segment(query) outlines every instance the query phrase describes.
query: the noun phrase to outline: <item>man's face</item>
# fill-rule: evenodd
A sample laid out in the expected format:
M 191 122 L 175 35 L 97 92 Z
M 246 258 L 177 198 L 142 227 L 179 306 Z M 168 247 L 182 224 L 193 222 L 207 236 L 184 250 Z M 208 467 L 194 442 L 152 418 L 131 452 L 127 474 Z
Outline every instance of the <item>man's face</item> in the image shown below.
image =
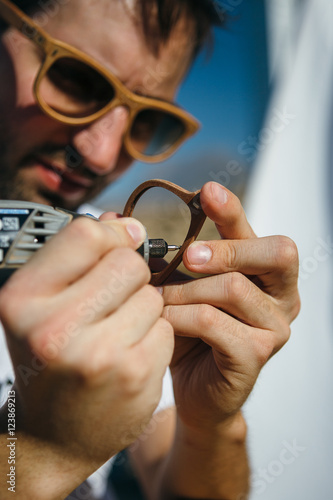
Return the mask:
M 65 208 L 72 209 L 95 196 L 108 184 L 113 181 L 128 168 L 132 161 L 122 146 L 122 137 L 126 126 L 128 113 L 124 107 L 116 108 L 95 122 L 84 127 L 73 127 L 60 123 L 45 115 L 36 103 L 33 93 L 33 83 L 40 65 L 40 55 L 36 51 L 34 44 L 13 29 L 4 32 L 0 45 L 0 135 L 0 199 L 18 199 L 61 206 Z M 69 0 L 52 13 L 41 15 L 33 19 L 43 21 L 43 28 L 54 37 L 68 43 L 93 57 L 111 71 L 132 91 L 166 100 L 172 100 L 190 62 L 192 28 L 182 19 L 175 28 L 168 43 L 161 47 L 159 55 L 155 56 L 149 48 L 134 15 L 132 1 L 104 0 L 97 2 L 90 0 Z

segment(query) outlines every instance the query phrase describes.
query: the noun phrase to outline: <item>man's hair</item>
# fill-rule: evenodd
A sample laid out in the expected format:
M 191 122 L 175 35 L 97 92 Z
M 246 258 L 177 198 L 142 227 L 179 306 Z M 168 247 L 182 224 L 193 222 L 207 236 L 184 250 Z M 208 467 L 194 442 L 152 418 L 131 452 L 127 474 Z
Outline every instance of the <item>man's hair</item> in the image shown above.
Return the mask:
M 198 52 L 206 40 L 210 38 L 212 26 L 217 25 L 222 26 L 225 21 L 225 12 L 221 4 L 221 0 L 136 0 L 136 4 L 137 12 L 142 21 L 143 31 L 146 38 L 147 42 L 154 52 L 157 53 L 161 43 L 167 42 L 174 27 L 183 15 L 194 21 L 194 37 L 191 41 L 194 55 Z M 47 10 L 48 0 L 11 0 L 22 10 L 28 14 L 41 10 Z
M 185 15 L 189 19 L 194 20 L 194 27 L 193 40 L 189 41 L 193 47 L 193 52 L 195 55 L 205 42 L 210 37 L 212 26 L 217 25 L 222 26 L 226 18 L 226 13 L 220 5 L 219 0 L 137 0 L 137 6 L 139 10 L 145 35 L 148 42 L 155 52 L 157 52 L 160 44 L 168 40 L 173 29 L 181 17 Z

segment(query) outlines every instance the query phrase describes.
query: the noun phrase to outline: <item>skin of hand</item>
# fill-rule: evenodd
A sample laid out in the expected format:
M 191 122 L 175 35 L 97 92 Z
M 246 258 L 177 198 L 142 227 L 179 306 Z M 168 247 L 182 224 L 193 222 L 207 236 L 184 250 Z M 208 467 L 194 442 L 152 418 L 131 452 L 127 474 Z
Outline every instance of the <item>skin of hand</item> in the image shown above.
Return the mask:
M 155 416 L 149 427 L 157 431 L 141 436 L 132 448 L 131 459 L 150 500 L 170 500 L 178 498 L 199 499 L 238 500 L 248 498 L 250 474 L 246 450 L 246 424 L 240 410 L 250 392 L 262 367 L 272 355 L 278 351 L 289 338 L 291 321 L 297 316 L 300 306 L 297 284 L 298 268 L 298 253 L 295 244 L 288 238 L 280 236 L 257 238 L 248 223 L 239 199 L 229 191 L 216 183 L 209 182 L 201 190 L 201 203 L 206 215 L 214 222 L 222 239 L 214 241 L 194 242 L 184 254 L 183 261 L 188 270 L 209 275 L 207 277 L 191 280 L 177 272 L 172 276 L 173 282 L 164 286 L 163 295 L 165 304 L 163 316 L 173 325 L 176 337 L 174 354 L 171 367 L 177 412 L 168 411 L 163 417 Z
M 18 450 L 18 469 L 27 465 L 23 456 L 25 439 L 37 455 L 40 463 L 33 477 L 39 484 L 35 498 L 63 498 L 64 488 L 68 487 L 67 495 L 86 477 L 104 463 L 108 458 L 134 441 L 149 421 L 161 395 L 163 374 L 171 359 L 174 346 L 174 334 L 170 323 L 161 317 L 164 301 L 158 291 L 149 285 L 150 275 L 148 266 L 135 250 L 144 239 L 145 231 L 142 225 L 133 219 L 112 220 L 113 216 L 104 215 L 102 224 L 82 217 L 77 219 L 52 238 L 19 270 L 12 275 L 0 292 L 0 317 L 4 327 L 16 375 L 16 433 L 21 435 L 22 453 Z M 60 490 L 54 496 L 50 486 L 51 464 L 48 452 L 52 448 L 61 459 L 61 467 L 72 472 L 73 482 L 58 481 Z M 24 477 L 29 484 L 29 474 L 17 471 L 21 478 L 21 498 L 25 498 L 23 491 Z M 37 366 L 42 367 L 35 375 L 22 378 L 22 374 Z M 41 480 L 43 464 L 47 459 L 47 475 Z M 47 496 L 43 496 L 43 480 L 46 484 Z M 29 460 L 35 465 L 33 452 Z
M 206 214 L 215 224 L 222 239 L 214 241 L 196 242 L 189 247 L 184 255 L 183 262 L 188 270 L 210 275 L 201 279 L 165 286 L 163 295 L 165 303 L 163 316 L 173 325 L 176 336 L 175 351 L 171 365 L 178 416 L 182 424 L 189 428 L 208 433 L 224 422 L 234 420 L 252 388 L 261 369 L 268 359 L 282 347 L 290 336 L 290 324 L 299 313 L 300 301 L 297 288 L 298 268 L 298 253 L 295 243 L 287 237 L 279 236 L 257 238 L 247 220 L 238 198 L 225 188 L 214 182 L 209 182 L 203 186 L 201 194 L 201 205 Z

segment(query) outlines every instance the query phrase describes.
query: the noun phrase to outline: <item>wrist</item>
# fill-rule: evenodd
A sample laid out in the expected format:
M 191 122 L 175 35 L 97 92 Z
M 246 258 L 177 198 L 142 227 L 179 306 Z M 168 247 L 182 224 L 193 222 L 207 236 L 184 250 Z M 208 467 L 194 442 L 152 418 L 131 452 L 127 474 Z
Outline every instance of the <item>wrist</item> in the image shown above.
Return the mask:
M 247 498 L 249 471 L 246 452 L 246 423 L 240 411 L 238 413 L 218 424 L 210 425 L 190 426 L 178 417 L 177 429 L 173 447 L 166 462 L 159 488 L 160 496 L 156 497 L 164 500 L 193 499 L 199 500 L 206 499 L 222 499 L 235 500 L 241 498 Z
M 180 438 L 183 442 L 192 447 L 207 447 L 211 448 L 214 443 L 219 446 L 223 443 L 230 443 L 242 445 L 246 442 L 247 432 L 247 427 L 246 422 L 240 410 L 234 415 L 220 422 L 213 425 L 209 422 L 202 422 L 202 425 L 191 425 L 187 423 L 185 424 L 179 417 L 177 420 L 177 429 L 178 439 Z

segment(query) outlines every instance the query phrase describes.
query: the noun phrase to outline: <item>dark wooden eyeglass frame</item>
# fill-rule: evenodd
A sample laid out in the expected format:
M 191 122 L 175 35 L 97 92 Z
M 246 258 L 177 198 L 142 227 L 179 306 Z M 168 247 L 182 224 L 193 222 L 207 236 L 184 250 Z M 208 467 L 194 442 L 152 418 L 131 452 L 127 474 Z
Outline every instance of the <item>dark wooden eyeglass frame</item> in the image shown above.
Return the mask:
M 15 5 L 8 0 L 0 0 L 0 17 L 6 22 L 17 29 L 27 38 L 38 46 L 45 53 L 45 58 L 36 77 L 34 85 L 34 93 L 37 103 L 46 114 L 63 123 L 70 125 L 86 125 L 98 119 L 117 106 L 126 106 L 129 114 L 127 126 L 123 139 L 127 152 L 135 159 L 149 163 L 163 161 L 172 155 L 184 141 L 194 134 L 200 127 L 199 122 L 192 116 L 177 105 L 161 100 L 135 94 L 125 87 L 118 78 L 91 57 L 68 44 L 52 37 Z M 110 83 L 115 93 L 114 98 L 100 110 L 86 117 L 68 117 L 57 112 L 45 102 L 39 91 L 40 84 L 44 76 L 55 61 L 64 57 L 72 58 L 89 66 Z M 135 149 L 132 145 L 130 136 L 132 125 L 138 113 L 145 110 L 154 110 L 171 114 L 180 120 L 184 126 L 184 133 L 166 151 L 152 156 L 146 155 Z
M 152 272 L 151 284 L 157 286 L 162 285 L 181 262 L 183 254 L 190 244 L 194 242 L 198 235 L 205 221 L 206 216 L 202 209 L 200 202 L 200 190 L 193 192 L 191 192 L 171 182 L 158 179 L 153 179 L 145 182 L 138 186 L 132 193 L 127 201 L 122 214 L 127 217 L 131 217 L 137 203 L 143 194 L 148 190 L 155 187 L 163 188 L 178 196 L 189 208 L 191 216 L 190 227 L 183 243 L 175 256 L 167 266 L 162 271 L 156 272 Z

